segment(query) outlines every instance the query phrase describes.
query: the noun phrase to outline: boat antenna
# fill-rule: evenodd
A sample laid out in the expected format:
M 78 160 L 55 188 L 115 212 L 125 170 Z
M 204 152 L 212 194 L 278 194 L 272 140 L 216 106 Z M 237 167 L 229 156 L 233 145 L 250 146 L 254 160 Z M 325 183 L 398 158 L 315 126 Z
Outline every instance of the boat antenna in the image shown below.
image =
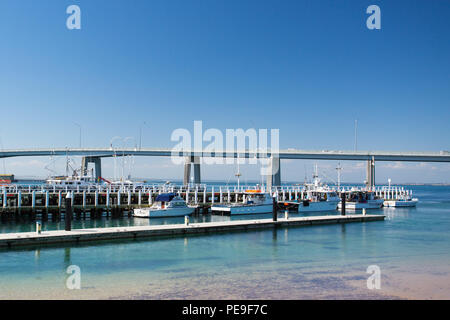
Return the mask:
M 318 166 L 316 162 L 314 165 L 313 179 L 314 178 L 318 178 Z
M 69 165 L 69 161 L 67 149 L 66 150 L 66 176 L 68 176 Z
M 304 184 L 308 183 L 307 182 L 307 167 L 305 163 L 304 168 L 305 173 L 304 180 Z
M 241 176 L 239 164 L 239 153 L 237 156 L 237 171 L 235 175 L 237 177 L 238 189 L 239 191 L 240 183 L 240 176 Z
M 44 169 L 48 170 L 49 172 L 55 174 L 53 175 L 57 175 L 57 172 L 49 167 L 53 165 L 53 169 L 54 168 L 55 160 L 53 157 L 53 153 L 50 157 L 50 162 L 46 165 L 45 165 Z

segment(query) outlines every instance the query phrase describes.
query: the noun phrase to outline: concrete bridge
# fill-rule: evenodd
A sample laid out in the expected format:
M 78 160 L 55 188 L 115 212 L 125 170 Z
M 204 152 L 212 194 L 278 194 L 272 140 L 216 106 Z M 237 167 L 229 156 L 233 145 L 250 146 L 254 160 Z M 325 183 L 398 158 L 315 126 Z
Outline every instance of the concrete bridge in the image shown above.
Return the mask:
M 177 156 L 185 158 L 184 184 L 189 183 L 192 164 L 194 168 L 194 182 L 199 184 L 201 180 L 200 171 L 200 158 L 205 157 L 238 158 L 257 158 L 269 159 L 270 174 L 267 175 L 267 182 L 268 186 L 277 185 L 281 185 L 280 159 L 305 159 L 328 160 L 348 160 L 367 161 L 367 185 L 371 186 L 375 185 L 375 161 L 382 161 L 432 162 L 450 162 L 450 151 L 430 152 L 393 152 L 371 151 L 342 151 L 330 150 L 312 151 L 289 149 L 280 151 L 272 154 L 270 150 L 265 152 L 261 151 L 252 151 L 248 150 L 227 152 L 226 150 L 218 152 L 190 151 L 173 151 L 172 149 L 156 148 L 126 148 L 122 149 L 114 148 L 57 148 L 53 149 L 28 149 L 6 150 L 0 151 L 0 158 L 27 156 L 82 156 L 82 169 L 86 171 L 89 163 L 94 163 L 96 177 L 101 177 L 101 158 L 105 157 L 136 156 Z

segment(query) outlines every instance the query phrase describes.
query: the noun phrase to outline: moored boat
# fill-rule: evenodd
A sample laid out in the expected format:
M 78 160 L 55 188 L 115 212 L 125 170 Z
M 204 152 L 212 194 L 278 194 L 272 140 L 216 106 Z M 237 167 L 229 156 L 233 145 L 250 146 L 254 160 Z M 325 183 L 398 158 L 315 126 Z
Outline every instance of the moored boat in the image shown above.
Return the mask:
M 167 217 L 175 217 L 188 216 L 192 214 L 195 210 L 196 206 L 189 206 L 186 201 L 174 193 L 164 193 L 157 196 L 154 203 L 151 207 L 145 208 L 135 208 L 133 211 L 133 216 L 138 217 L 144 218 Z
M 302 193 L 302 198 L 297 200 L 293 201 L 284 202 L 286 206 L 292 205 L 297 206 L 299 213 L 312 212 L 332 211 L 336 210 L 338 204 L 340 200 L 335 190 L 332 189 L 327 185 L 321 182 L 318 174 L 317 165 L 315 165 L 315 171 L 313 174 L 313 183 L 304 183 L 304 190 Z
M 384 201 L 383 205 L 386 207 L 415 207 L 419 201 L 418 198 L 412 198 L 408 199 L 400 199 L 388 200 L 384 200 Z
M 389 207 L 415 207 L 419 200 L 420 199 L 412 197 L 412 190 L 405 190 L 404 187 L 391 186 L 391 179 L 388 179 L 389 185 L 382 188 L 380 192 L 384 198 L 384 206 Z
M 85 187 L 95 185 L 97 184 L 94 177 L 89 176 L 81 176 L 74 175 L 70 176 L 54 176 L 47 179 L 46 180 L 46 184 L 50 186 L 60 186 L 77 187 L 77 186 L 81 187 Z
M 318 190 L 307 192 L 307 195 L 305 199 L 298 201 L 299 205 L 298 206 L 298 213 L 306 212 L 310 212 L 331 211 L 336 210 L 337 206 L 340 201 L 340 199 L 335 191 L 329 190 L 322 190 L 318 189 Z
M 272 213 L 273 209 L 273 199 L 269 193 L 262 192 L 261 190 L 246 190 L 243 195 L 244 201 L 240 203 L 218 204 L 211 207 L 211 213 L 217 213 L 227 215 L 236 215 L 255 214 Z
M 345 192 L 346 197 L 345 206 L 346 209 L 354 210 L 371 209 L 378 209 L 382 207 L 384 200 L 377 197 L 372 191 L 355 189 L 350 191 Z M 342 202 L 339 202 L 338 207 L 340 210 L 342 207 Z

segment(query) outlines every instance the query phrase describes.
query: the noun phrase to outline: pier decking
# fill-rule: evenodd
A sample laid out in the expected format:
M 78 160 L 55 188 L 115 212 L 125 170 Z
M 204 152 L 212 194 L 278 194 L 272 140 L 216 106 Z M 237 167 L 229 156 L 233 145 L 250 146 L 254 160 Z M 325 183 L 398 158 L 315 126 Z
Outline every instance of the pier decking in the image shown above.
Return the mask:
M 366 215 L 357 214 L 341 216 L 341 215 L 286 218 L 275 221 L 271 219 L 243 220 L 220 222 L 215 222 L 184 224 L 161 225 L 105 228 L 77 229 L 70 231 L 59 230 L 57 231 L 44 231 L 39 234 L 35 232 L 31 232 L 0 234 L 0 248 L 8 248 L 22 246 L 69 243 L 118 239 L 132 239 L 148 237 L 169 236 L 195 234 L 240 231 L 260 229 L 267 229 L 279 227 L 306 226 L 355 222 L 360 222 L 379 221 L 384 220 L 385 215 Z

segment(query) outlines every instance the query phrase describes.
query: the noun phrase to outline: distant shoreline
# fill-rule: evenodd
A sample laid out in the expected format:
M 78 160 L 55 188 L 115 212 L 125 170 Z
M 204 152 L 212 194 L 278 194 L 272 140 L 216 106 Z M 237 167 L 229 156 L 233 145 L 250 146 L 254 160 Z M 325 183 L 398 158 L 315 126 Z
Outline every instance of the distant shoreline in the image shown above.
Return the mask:
M 450 183 L 424 183 L 418 182 L 420 183 L 396 183 L 392 185 L 413 186 L 450 186 Z M 133 180 L 140 181 L 152 182 L 157 183 L 157 182 L 164 183 L 165 181 L 169 181 L 176 184 L 178 183 L 182 183 L 181 180 L 175 179 L 172 181 L 169 179 L 165 179 L 151 178 L 153 179 L 145 178 L 133 178 Z M 45 178 L 40 179 L 36 178 L 29 178 L 31 179 L 23 178 L 15 179 L 14 182 L 43 182 L 47 179 Z M 229 181 L 227 184 L 226 181 L 214 180 L 204 180 L 202 183 L 206 184 L 211 183 L 222 183 L 231 185 L 237 183 L 234 181 Z M 341 183 L 341 185 L 347 186 L 364 185 L 360 182 L 349 182 L 347 183 Z M 291 185 L 296 184 L 303 184 L 303 182 L 295 181 L 286 181 L 282 183 Z M 260 181 L 248 181 L 244 184 L 260 184 Z M 335 185 L 335 182 L 328 182 L 324 181 L 324 183 L 331 185 Z M 388 184 L 377 184 L 377 186 L 383 186 Z

